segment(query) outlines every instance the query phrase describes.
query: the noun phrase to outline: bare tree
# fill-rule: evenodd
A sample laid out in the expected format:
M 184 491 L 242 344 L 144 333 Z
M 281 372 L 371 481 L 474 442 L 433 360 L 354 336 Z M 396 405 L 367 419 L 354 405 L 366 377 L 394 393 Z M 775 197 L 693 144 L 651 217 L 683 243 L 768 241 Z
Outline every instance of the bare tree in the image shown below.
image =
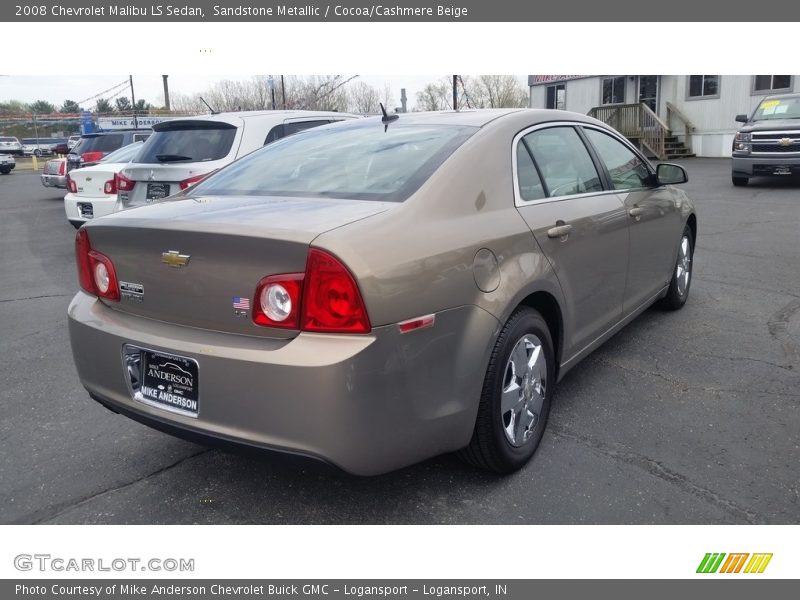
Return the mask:
M 445 110 L 451 107 L 452 92 L 451 91 L 451 86 L 446 77 L 445 79 L 427 84 L 421 91 L 417 93 L 417 99 L 416 110 L 423 111 L 434 111 Z
M 525 107 L 528 99 L 526 90 L 518 80 L 513 75 L 480 75 L 462 78 L 462 90 L 465 90 L 473 108 L 502 108 Z

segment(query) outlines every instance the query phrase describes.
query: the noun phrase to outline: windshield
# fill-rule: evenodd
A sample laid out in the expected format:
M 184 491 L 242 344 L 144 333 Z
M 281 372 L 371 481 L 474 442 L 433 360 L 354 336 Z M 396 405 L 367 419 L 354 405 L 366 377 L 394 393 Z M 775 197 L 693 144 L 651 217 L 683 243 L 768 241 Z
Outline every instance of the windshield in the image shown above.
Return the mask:
M 476 127 L 390 124 L 386 132 L 379 119 L 366 119 L 361 121 L 309 129 L 273 143 L 234 163 L 200 184 L 193 191 L 193 195 L 257 195 L 342 198 L 393 201 L 403 201 L 421 186 L 448 156 L 476 131 Z
M 231 149 L 236 132 L 236 128 L 224 123 L 199 123 L 194 127 L 183 126 L 156 131 L 150 136 L 137 163 L 200 162 L 218 160 L 227 156 Z
M 772 99 L 766 99 L 761 102 L 756 110 L 752 120 L 754 121 L 767 120 L 790 119 L 800 119 L 800 97 L 788 97 L 790 98 Z
M 76 154 L 82 154 L 88 152 L 102 152 L 106 153 L 119 149 L 123 142 L 123 134 L 107 134 L 97 136 L 83 137 L 71 151 Z
M 143 142 L 139 141 L 123 147 L 105 156 L 100 162 L 105 163 L 118 163 L 131 161 L 138 153 L 144 144 Z

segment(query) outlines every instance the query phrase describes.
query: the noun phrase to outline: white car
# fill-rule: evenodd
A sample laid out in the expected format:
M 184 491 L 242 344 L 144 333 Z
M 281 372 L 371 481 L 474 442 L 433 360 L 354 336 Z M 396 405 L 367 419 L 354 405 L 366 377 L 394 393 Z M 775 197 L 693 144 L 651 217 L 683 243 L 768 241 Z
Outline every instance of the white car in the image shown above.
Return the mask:
M 23 148 L 18 138 L 9 136 L 2 136 L 0 139 L 0 154 L 23 155 Z
M 13 156 L 9 154 L 0 154 L 0 174 L 6 175 L 10 173 L 16 166 L 16 162 Z
M 141 150 L 144 142 L 135 142 L 110 153 L 95 165 L 72 170 L 66 175 L 66 180 L 68 192 L 64 199 L 65 212 L 68 220 L 77 229 L 88 220 L 100 217 L 114 212 L 117 201 L 117 181 L 118 173 L 129 164 Z
M 80 141 L 81 137 L 81 135 L 71 135 L 68 139 L 67 144 L 69 149 L 72 150 L 75 145 Z
M 170 120 L 153 126 L 153 133 L 145 144 L 140 155 L 119 174 L 117 187 L 120 204 L 119 209 L 143 205 L 170 196 L 198 182 L 211 173 L 241 157 L 271 142 L 302 130 L 358 117 L 350 114 L 318 111 L 253 111 L 226 113 Z

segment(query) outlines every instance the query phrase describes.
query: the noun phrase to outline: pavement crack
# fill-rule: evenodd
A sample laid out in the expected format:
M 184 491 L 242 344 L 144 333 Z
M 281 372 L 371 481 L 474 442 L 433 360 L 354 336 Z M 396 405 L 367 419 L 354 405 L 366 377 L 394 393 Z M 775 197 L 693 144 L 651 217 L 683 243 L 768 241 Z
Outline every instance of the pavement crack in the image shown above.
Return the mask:
M 48 298 L 70 297 L 74 294 L 52 294 L 48 295 L 43 295 L 24 297 L 20 298 L 0 299 L 0 303 L 5 303 L 25 301 L 32 300 Z
M 554 426 L 551 422 L 547 431 L 557 437 L 573 441 L 585 446 L 597 453 L 636 467 L 666 482 L 679 488 L 683 491 L 701 499 L 750 524 L 757 524 L 765 522 L 758 514 L 727 499 L 712 490 L 698 485 L 685 476 L 667 467 L 663 463 L 645 456 L 624 450 L 616 449 L 593 438 L 576 434 L 568 431 L 562 427 Z
M 78 507 L 86 504 L 96 499 L 104 496 L 130 487 L 138 483 L 161 474 L 179 466 L 185 462 L 209 452 L 213 449 L 205 448 L 197 452 L 188 455 L 181 458 L 176 461 L 126 483 L 103 490 L 78 499 L 69 501 L 34 513 L 14 520 L 11 524 L 41 524 L 54 519 Z

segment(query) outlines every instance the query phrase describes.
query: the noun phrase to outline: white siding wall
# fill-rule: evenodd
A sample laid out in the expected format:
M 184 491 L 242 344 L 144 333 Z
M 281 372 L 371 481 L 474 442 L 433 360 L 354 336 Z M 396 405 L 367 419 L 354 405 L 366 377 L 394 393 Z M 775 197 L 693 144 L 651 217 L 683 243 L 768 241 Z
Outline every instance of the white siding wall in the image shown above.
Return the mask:
M 747 75 L 721 75 L 720 80 L 720 97 L 711 99 L 687 99 L 688 76 L 682 75 L 661 76 L 658 113 L 662 119 L 666 120 L 666 101 L 671 102 L 693 122 L 695 129 L 692 139 L 692 149 L 698 156 L 717 157 L 730 157 L 732 141 L 738 126 L 734 119 L 737 114 L 750 113 L 764 95 L 751 94 L 753 76 Z M 566 104 L 567 110 L 585 114 L 592 108 L 601 104 L 602 75 L 563 82 L 566 87 Z M 546 84 L 531 87 L 531 108 L 544 108 L 546 100 Z M 636 76 L 626 76 L 626 103 L 637 102 Z M 793 80 L 794 92 L 800 92 L 800 76 L 794 75 Z M 680 133 L 680 123 L 676 121 L 673 125 L 676 134 Z

